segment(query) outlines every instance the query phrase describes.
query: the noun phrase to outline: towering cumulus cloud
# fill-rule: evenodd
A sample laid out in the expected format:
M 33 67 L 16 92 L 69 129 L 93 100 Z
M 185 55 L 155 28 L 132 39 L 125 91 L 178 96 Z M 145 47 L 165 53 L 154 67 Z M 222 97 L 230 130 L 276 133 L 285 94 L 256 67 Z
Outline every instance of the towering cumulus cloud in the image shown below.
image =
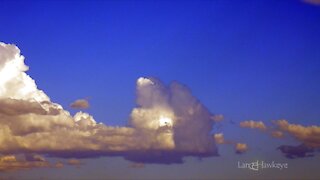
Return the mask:
M 144 154 L 134 156 L 134 158 L 142 158 L 149 162 L 156 161 L 160 159 L 164 162 L 169 163 L 172 161 L 181 162 L 182 157 L 186 155 L 199 156 L 211 156 L 217 153 L 214 142 L 210 134 L 213 124 L 212 116 L 208 110 L 196 99 L 186 87 L 176 82 L 171 83 L 168 87 L 164 86 L 159 80 L 152 78 L 139 78 L 137 81 L 137 103 L 138 107 L 133 109 L 130 122 L 133 128 L 137 130 L 144 137 L 149 137 L 143 141 L 147 143 L 149 152 L 150 150 L 150 158 Z
M 176 82 L 166 86 L 158 80 L 153 78 L 138 78 L 137 83 L 137 107 L 132 110 L 129 121 L 129 126 L 119 127 L 107 126 L 101 123 L 97 123 L 91 115 L 83 112 L 79 112 L 72 116 L 58 104 L 51 102 L 49 97 L 42 91 L 38 89 L 33 79 L 25 73 L 29 69 L 24 63 L 24 58 L 16 46 L 0 43 L 0 155 L 7 156 L 18 154 L 41 154 L 47 156 L 65 157 L 70 158 L 104 156 L 122 156 L 129 160 L 139 163 L 182 163 L 185 156 L 192 156 L 201 157 L 217 155 L 215 144 L 210 134 L 213 124 L 212 115 L 191 93 L 186 87 Z
M 24 63 L 24 57 L 20 55 L 20 50 L 16 46 L 12 45 L 7 45 L 0 42 L 0 98 L 9 98 L 26 100 L 43 101 L 49 101 L 48 97 L 42 90 L 38 90 L 34 80 L 29 77 L 25 72 L 29 69 Z

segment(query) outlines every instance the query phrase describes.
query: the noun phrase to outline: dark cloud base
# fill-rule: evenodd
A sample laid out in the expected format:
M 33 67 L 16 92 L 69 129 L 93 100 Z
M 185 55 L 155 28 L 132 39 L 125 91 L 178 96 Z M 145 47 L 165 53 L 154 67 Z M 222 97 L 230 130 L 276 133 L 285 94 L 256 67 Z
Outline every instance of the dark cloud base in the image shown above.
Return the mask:
M 311 157 L 315 156 L 314 151 L 315 153 L 315 148 L 312 148 L 307 146 L 303 144 L 296 146 L 286 145 L 282 145 L 277 148 L 277 150 L 280 150 L 286 158 L 291 159 L 302 158 Z

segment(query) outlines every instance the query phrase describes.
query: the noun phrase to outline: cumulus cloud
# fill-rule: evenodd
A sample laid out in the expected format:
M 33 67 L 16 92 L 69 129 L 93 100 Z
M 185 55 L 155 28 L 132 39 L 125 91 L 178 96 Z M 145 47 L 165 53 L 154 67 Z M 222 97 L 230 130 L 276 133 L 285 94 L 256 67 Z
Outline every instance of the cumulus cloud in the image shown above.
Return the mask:
M 45 101 L 40 103 L 33 101 L 20 100 L 16 99 L 7 98 L 3 99 L 0 99 L 0 113 L 9 116 L 15 116 L 28 114 L 33 113 L 33 114 L 46 115 L 55 115 L 59 114 L 59 109 L 53 106 L 48 106 L 48 108 L 47 109 L 43 108 L 46 106 L 46 103 L 50 104 L 49 102 L 45 102 Z
M 256 129 L 260 129 L 262 133 L 263 131 L 269 134 L 275 138 L 283 138 L 286 136 L 290 137 L 290 136 L 294 138 L 302 144 L 298 146 L 293 146 L 283 145 L 277 148 L 288 158 L 307 157 L 313 156 L 312 152 L 316 149 L 320 149 L 320 127 L 315 125 L 308 126 L 304 126 L 299 124 L 292 124 L 285 120 L 277 120 L 273 122 L 275 126 L 266 127 L 263 122 L 259 121 L 245 121 L 240 123 L 240 127 Z
M 283 131 L 279 130 L 278 131 L 278 128 L 271 127 L 273 126 L 268 127 L 261 121 L 257 121 L 249 120 L 251 121 L 246 121 L 240 122 L 240 127 L 245 128 L 255 129 L 259 129 L 261 131 L 259 132 L 268 133 L 271 137 L 276 138 L 283 138 L 284 136 L 284 135 Z
M 48 96 L 42 91 L 38 89 L 33 79 L 24 72 L 28 70 L 28 66 L 24 65 L 24 56 L 20 55 L 20 51 L 15 45 L 5 44 L 0 42 L 0 99 L 5 98 L 9 98 L 23 100 L 34 100 L 39 102 L 48 101 L 50 100 Z
M 320 146 L 320 127 L 318 126 L 313 125 L 311 126 L 305 126 L 297 124 L 290 124 L 288 121 L 284 120 L 276 120 L 278 121 L 274 121 L 274 122 L 280 130 L 287 133 L 295 138 L 304 144 L 309 147 L 319 148 Z
M 89 104 L 88 100 L 84 99 L 79 99 L 70 104 L 70 108 L 71 107 L 75 109 L 85 109 L 89 108 L 90 105 Z
M 155 150 L 150 157 L 142 153 L 134 157 L 137 161 L 140 157 L 143 161 L 154 162 L 161 160 L 165 163 L 171 162 L 169 161 L 182 162 L 182 156 L 197 156 L 202 157 L 215 155 L 217 153 L 213 139 L 211 137 L 210 132 L 214 123 L 211 118 L 212 114 L 193 96 L 188 88 L 176 82 L 171 83 L 167 88 L 160 80 L 153 78 L 139 78 L 137 81 L 137 103 L 138 107 L 133 109 L 131 116 L 130 123 L 133 128 L 141 133 L 148 148 L 148 150 Z M 164 154 L 160 156 L 159 154 Z
M 235 147 L 236 153 L 240 154 L 245 153 L 248 149 L 248 148 L 247 144 L 243 143 L 237 143 Z
M 50 164 L 45 158 L 39 155 L 29 154 L 28 154 L 24 156 L 8 155 L 1 155 L 0 158 L 0 172 L 3 171 L 8 171 L 25 170 L 35 168 L 44 168 L 54 167 L 54 165 Z
M 267 129 L 265 125 L 262 121 L 257 121 L 249 120 L 251 121 L 246 121 L 240 122 L 240 127 L 247 128 L 256 129 L 263 130 L 263 131 Z
M 50 99 L 43 91 L 38 89 L 33 79 L 25 73 L 29 69 L 24 63 L 24 58 L 16 46 L 0 43 L 0 153 L 33 153 L 51 156 L 70 158 L 102 156 L 122 156 L 126 159 L 139 163 L 182 163 L 185 156 L 205 157 L 216 155 L 217 151 L 211 132 L 214 121 L 212 121 L 213 115 L 195 98 L 187 87 L 176 82 L 166 86 L 160 80 L 153 78 L 138 78 L 137 83 L 137 107 L 132 110 L 128 125 L 123 127 L 109 126 L 96 122 L 92 116 L 87 113 L 79 112 L 73 116 L 61 106 L 50 101 Z M 58 162 L 57 167 L 64 166 Z

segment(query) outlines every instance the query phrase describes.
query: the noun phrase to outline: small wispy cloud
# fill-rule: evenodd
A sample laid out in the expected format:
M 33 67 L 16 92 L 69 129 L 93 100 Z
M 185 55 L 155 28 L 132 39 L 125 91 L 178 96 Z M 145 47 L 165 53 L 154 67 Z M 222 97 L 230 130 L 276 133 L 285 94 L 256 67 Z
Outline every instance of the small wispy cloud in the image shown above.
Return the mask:
M 146 166 L 142 163 L 132 163 L 128 166 L 131 168 L 136 168 L 141 169 L 139 168 L 143 168 Z
M 251 121 L 246 121 L 240 122 L 240 127 L 244 128 L 248 128 L 255 129 L 263 130 L 263 131 L 267 129 L 265 125 L 262 121 L 257 121 L 249 120 Z
M 320 0 L 302 0 L 302 2 L 307 3 L 313 5 L 320 6 Z
M 90 107 L 89 103 L 87 99 L 79 99 L 70 104 L 70 108 L 71 107 L 75 109 L 88 109 Z
M 248 149 L 248 148 L 247 144 L 243 143 L 237 143 L 235 146 L 236 153 L 241 154 L 245 153 Z
M 275 130 L 271 132 L 271 136 L 275 138 L 283 138 L 284 137 L 284 133 L 283 132 L 278 130 Z

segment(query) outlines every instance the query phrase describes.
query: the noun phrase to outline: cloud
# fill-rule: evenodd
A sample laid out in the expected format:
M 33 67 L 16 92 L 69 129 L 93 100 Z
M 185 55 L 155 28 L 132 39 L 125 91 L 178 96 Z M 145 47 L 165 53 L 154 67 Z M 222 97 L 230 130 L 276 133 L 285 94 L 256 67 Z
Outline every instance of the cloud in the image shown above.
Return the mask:
M 320 0 L 302 0 L 302 2 L 308 3 L 308 4 L 320 6 Z
M 280 130 L 276 130 L 278 129 L 273 127 L 268 127 L 261 121 L 257 121 L 249 120 L 251 121 L 246 121 L 240 122 L 240 127 L 244 128 L 259 129 L 261 133 L 262 132 L 267 133 L 274 138 L 282 138 L 284 137 L 284 133 Z
M 213 116 L 212 117 L 213 121 L 218 122 L 220 122 L 224 120 L 224 116 L 221 114 L 217 114 Z
M 84 99 L 79 99 L 70 104 L 70 108 L 71 107 L 75 109 L 88 109 L 90 105 L 89 104 L 88 100 Z
M 46 168 L 53 167 L 49 162 L 45 160 L 45 158 L 39 155 L 32 155 L 28 154 L 24 156 L 8 155 L 4 155 L 0 156 L 0 172 L 3 171 L 8 171 L 25 170 L 35 168 Z
M 51 107 L 50 102 L 44 102 L 46 101 L 39 103 L 40 102 L 21 100 L 8 98 L 2 99 L 0 99 L 0 113 L 6 115 L 11 116 L 15 116 L 28 114 L 33 113 L 33 114 L 46 115 L 55 115 L 59 114 L 59 108 L 57 107 L 52 106 Z M 46 110 L 45 108 L 46 104 L 49 104 L 49 105 Z
M 318 148 L 320 147 L 320 127 L 318 126 L 313 125 L 311 126 L 305 126 L 297 124 L 291 124 L 287 122 L 289 121 L 283 120 L 276 120 L 278 121 L 274 121 L 274 122 L 279 129 L 280 130 L 287 133 L 292 136 L 299 141 L 309 147 Z
M 38 89 L 33 79 L 25 73 L 29 69 L 24 63 L 24 58 L 16 46 L 0 43 L 0 142 L 0 153 L 32 153 L 50 156 L 68 158 L 77 158 L 107 156 L 121 156 L 128 160 L 139 163 L 183 163 L 184 156 L 205 157 L 217 155 L 217 150 L 211 132 L 213 126 L 212 115 L 205 106 L 195 98 L 187 87 L 176 82 L 166 85 L 156 78 L 138 78 L 137 83 L 137 107 L 133 109 L 127 126 L 120 127 L 114 126 L 108 126 L 101 123 L 97 123 L 91 115 L 80 111 L 73 116 L 60 105 L 50 101 L 50 99 L 43 91 Z M 57 167 L 64 166 L 57 162 Z
M 256 128 L 261 130 L 261 132 L 266 132 L 275 138 L 282 138 L 288 135 L 293 137 L 301 143 L 303 143 L 299 146 L 293 146 L 283 145 L 278 148 L 287 158 L 309 157 L 314 155 L 309 153 L 312 152 L 316 149 L 320 148 L 320 127 L 315 125 L 309 126 L 305 126 L 297 124 L 291 124 L 286 120 L 277 120 L 273 122 L 275 126 L 267 128 L 262 121 L 245 121 L 240 123 L 240 127 L 252 128 Z M 217 142 L 221 142 L 221 140 Z
M 78 167 L 82 164 L 80 160 L 72 158 L 73 159 L 69 159 L 67 162 L 68 165 L 77 166 Z
M 302 144 L 298 146 L 282 145 L 277 148 L 279 150 L 288 158 L 290 159 L 301 158 L 308 157 L 312 157 L 314 156 L 313 151 L 314 153 L 314 149 L 306 146 L 303 144 Z
M 236 153 L 240 154 L 245 153 L 248 149 L 248 148 L 247 144 L 241 143 L 237 143 L 235 147 Z
M 229 140 L 225 140 L 224 137 L 223 133 L 216 133 L 218 134 L 214 134 L 215 143 L 220 145 L 222 144 L 231 145 L 235 146 L 235 151 L 237 154 L 241 154 L 246 152 L 248 148 L 247 144 L 243 143 L 238 143 L 234 141 Z
M 224 138 L 223 133 L 218 133 L 213 135 L 215 136 L 214 137 L 216 144 L 224 144 L 225 142 Z
M 46 160 L 43 156 L 36 154 L 25 154 L 25 157 L 26 161 L 38 161 L 45 162 Z
M 0 99 L 5 98 L 17 99 L 22 100 L 31 100 L 41 102 L 46 101 L 50 101 L 49 97 L 42 91 L 38 89 L 33 79 L 24 72 L 28 70 L 28 66 L 24 65 L 24 56 L 20 55 L 20 51 L 15 45 L 5 44 L 0 41 Z
M 276 130 L 271 132 L 271 136 L 275 138 L 283 138 L 284 136 L 283 132 L 281 131 Z
M 63 168 L 64 166 L 64 164 L 60 161 L 59 161 L 55 163 L 54 166 L 56 168 Z
M 140 168 L 138 169 L 143 168 L 146 166 L 142 163 L 132 163 L 132 165 L 131 163 L 129 167 L 132 168 Z
M 267 129 L 265 125 L 262 121 L 255 121 L 249 120 L 251 121 L 246 121 L 240 122 L 240 127 L 246 128 L 257 129 L 261 130 L 263 131 Z
M 235 144 L 237 143 L 231 140 L 227 140 L 224 138 L 224 134 L 222 133 L 217 133 L 213 135 L 213 137 L 215 141 L 216 144 Z

